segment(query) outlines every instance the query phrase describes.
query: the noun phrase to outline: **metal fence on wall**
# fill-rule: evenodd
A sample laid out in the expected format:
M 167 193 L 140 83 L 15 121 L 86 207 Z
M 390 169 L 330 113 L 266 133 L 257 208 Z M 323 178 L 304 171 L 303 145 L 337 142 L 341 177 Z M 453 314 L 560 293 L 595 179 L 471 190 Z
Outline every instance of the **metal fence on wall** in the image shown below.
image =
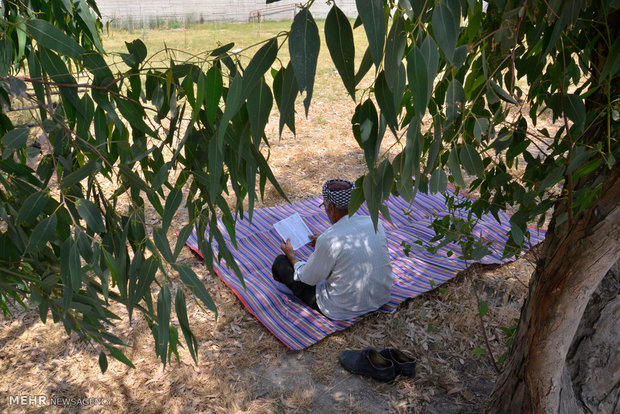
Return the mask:
M 97 0 L 97 4 L 102 16 L 103 22 L 115 27 L 127 29 L 170 28 L 183 27 L 191 24 L 212 22 L 258 22 L 272 20 L 292 20 L 301 7 L 299 3 L 294 0 L 283 0 L 266 5 L 265 0 L 205 0 L 201 1 L 181 0 L 136 0 L 132 2 L 125 0 Z M 2 111 L 19 113 L 17 122 L 19 127 L 37 127 L 41 125 L 37 120 L 38 106 L 20 99 L 13 99 L 10 108 L 3 104 Z M 325 18 L 331 7 L 325 0 L 312 4 L 311 11 L 314 17 L 318 19 Z M 337 5 L 346 15 L 353 18 L 357 16 L 355 0 L 340 0 Z M 49 105 L 57 105 L 57 91 L 52 90 Z M 32 90 L 26 91 L 32 95 Z
M 131 29 L 135 28 L 180 27 L 195 23 L 218 22 L 240 22 L 274 20 L 289 20 L 293 18 L 300 4 L 294 0 L 283 0 L 266 5 L 265 0 L 205 0 L 201 1 L 183 0 L 139 0 L 131 2 L 124 0 L 98 0 L 97 4 L 101 12 L 103 21 L 111 26 Z M 323 0 L 313 4 L 310 10 L 315 18 L 325 18 L 332 6 Z M 338 2 L 338 6 L 350 17 L 356 17 L 357 13 L 354 0 L 343 0 Z

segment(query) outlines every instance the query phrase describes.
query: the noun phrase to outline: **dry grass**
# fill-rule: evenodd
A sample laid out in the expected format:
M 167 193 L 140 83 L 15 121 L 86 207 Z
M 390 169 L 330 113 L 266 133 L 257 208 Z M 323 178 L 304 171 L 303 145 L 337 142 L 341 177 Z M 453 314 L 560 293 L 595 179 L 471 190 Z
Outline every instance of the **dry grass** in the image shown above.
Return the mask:
M 107 373 L 101 375 L 97 362 L 98 351 L 72 337 L 68 339 L 61 326 L 41 323 L 35 312 L 23 312 L 0 322 L 0 411 L 15 410 L 7 405 L 7 396 L 17 394 L 112 398 L 112 405 L 90 408 L 96 412 L 287 412 L 328 411 L 332 408 L 345 412 L 419 412 L 474 407 L 488 395 L 495 375 L 486 355 L 472 356 L 472 349 L 484 347 L 472 287 L 476 285 L 482 298 L 489 295 L 499 306 L 491 306 L 485 322 L 495 359 L 504 351 L 504 335 L 498 327 L 511 326 L 527 289 L 515 277 L 526 283 L 531 268 L 523 260 L 490 273 L 461 277 L 421 297 L 406 302 L 393 314 L 372 316 L 345 331 L 332 335 L 304 352 L 290 352 L 249 314 L 223 282 L 208 275 L 203 264 L 186 249 L 179 260 L 191 266 L 203 280 L 218 306 L 219 318 L 204 312 L 190 301 L 188 315 L 199 341 L 199 364 L 195 367 L 187 350 L 180 349 L 182 363 L 172 362 L 164 371 L 154 353 L 154 343 L 145 321 L 138 313 L 130 325 L 122 308 L 116 306 L 114 311 L 125 318 L 114 331 L 131 345 L 126 354 L 137 365 L 135 370 L 112 360 Z M 297 137 L 287 132 L 278 140 L 275 123 L 268 127 L 271 148 L 270 162 L 275 174 L 292 201 L 316 195 L 323 180 L 337 176 L 352 179 L 365 172 L 363 157 L 351 135 L 349 121 L 354 105 L 346 100 L 336 105 L 315 105 L 308 119 L 299 119 Z M 368 346 L 382 347 L 392 346 L 409 351 L 418 359 L 418 376 L 414 379 L 399 379 L 393 384 L 382 384 L 348 375 L 337 363 L 337 356 L 343 349 L 359 349 Z M 267 192 L 263 205 L 275 205 L 283 202 L 271 187 Z M 185 221 L 181 212 L 172 226 L 179 228 Z M 313 119 L 323 116 L 326 123 L 317 125 Z
M 484 347 L 474 290 L 489 304 L 489 315 L 483 320 L 495 360 L 505 351 L 505 336 L 499 327 L 512 325 L 519 312 L 532 268 L 526 259 L 492 270 L 478 270 L 460 276 L 429 293 L 405 302 L 392 314 L 372 315 L 349 329 L 330 336 L 305 351 L 290 352 L 249 314 L 222 281 L 209 275 L 204 265 L 186 249 L 179 258 L 200 276 L 219 307 L 219 318 L 204 312 L 192 301 L 187 302 L 190 322 L 199 341 L 199 365 L 194 365 L 186 349 L 180 349 L 181 363 L 174 361 L 163 369 L 154 352 L 154 342 L 145 320 L 137 313 L 130 324 L 123 309 L 117 306 L 112 310 L 124 318 L 113 330 L 130 345 L 125 354 L 137 365 L 134 370 L 112 359 L 106 373 L 101 375 L 97 361 L 98 350 L 65 333 L 60 325 L 40 323 L 36 312 L 17 311 L 13 317 L 0 320 L 0 412 L 33 412 L 37 407 L 8 407 L 8 395 L 55 395 L 80 398 L 111 398 L 111 406 L 88 407 L 89 412 L 191 413 L 196 412 L 228 413 L 313 412 L 445 412 L 474 411 L 490 392 L 496 375 L 487 355 L 473 355 L 472 350 Z M 319 70 L 314 102 L 308 118 L 298 117 L 296 137 L 287 131 L 279 139 L 276 118 L 268 124 L 267 135 L 271 144 L 269 163 L 291 202 L 319 194 L 321 182 L 334 177 L 354 179 L 366 171 L 362 153 L 352 135 L 350 121 L 355 105 L 345 94 L 337 73 L 328 68 Z M 367 346 L 400 348 L 413 354 L 418 362 L 418 375 L 413 379 L 402 378 L 389 385 L 349 375 L 338 365 L 337 356 L 343 349 L 359 349 Z M 269 206 L 283 203 L 274 189 L 269 187 L 262 205 Z M 386 138 L 382 148 L 388 158 L 395 154 L 388 152 L 394 138 Z M 68 410 L 60 407 L 38 407 L 40 412 L 60 412 Z M 172 227 L 179 228 L 187 221 L 180 211 Z M 298 115 L 304 109 L 298 104 Z
M 218 304 L 220 316 L 216 322 L 213 314 L 203 312 L 191 302 L 188 313 L 199 342 L 199 364 L 194 366 L 187 351 L 181 350 L 181 363 L 172 362 L 164 371 L 154 353 L 154 342 L 144 320 L 138 315 L 130 325 L 125 317 L 115 331 L 132 346 L 126 352 L 137 366 L 135 370 L 113 360 L 106 374 L 101 374 L 96 361 L 97 351 L 73 338 L 68 338 L 59 325 L 41 323 L 34 312 L 23 312 L 0 324 L 0 395 L 58 395 L 66 397 L 112 398 L 112 406 L 92 408 L 97 412 L 274 412 L 321 411 L 332 406 L 346 412 L 423 412 L 424 407 L 472 408 L 485 399 L 492 385 L 494 373 L 486 355 L 474 356 L 472 350 L 483 346 L 473 287 L 477 287 L 481 299 L 488 301 L 490 311 L 485 323 L 495 358 L 505 351 L 503 334 L 499 328 L 510 325 L 518 313 L 520 301 L 526 293 L 525 283 L 531 268 L 524 259 L 492 272 L 462 276 L 425 295 L 406 302 L 394 313 L 371 316 L 346 331 L 334 334 L 305 351 L 290 352 L 253 318 L 219 279 L 208 277 L 201 263 L 185 251 L 183 260 L 199 273 Z M 343 349 L 359 349 L 367 346 L 384 347 L 391 346 L 410 351 L 418 360 L 418 376 L 414 379 L 400 379 L 392 384 L 382 384 L 349 375 L 338 366 L 337 356 Z M 8 410 L 7 403 L 6 398 L 0 399 L 0 411 Z

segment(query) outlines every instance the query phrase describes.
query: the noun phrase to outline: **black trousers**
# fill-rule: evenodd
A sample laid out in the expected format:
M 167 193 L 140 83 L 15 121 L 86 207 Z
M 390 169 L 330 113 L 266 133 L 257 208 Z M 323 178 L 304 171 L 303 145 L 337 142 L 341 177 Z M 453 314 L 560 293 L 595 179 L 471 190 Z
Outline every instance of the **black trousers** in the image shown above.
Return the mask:
M 316 287 L 299 281 L 294 281 L 294 268 L 284 254 L 277 256 L 272 266 L 272 273 L 275 280 L 284 284 L 292 291 L 294 295 L 313 309 L 320 312 L 316 300 Z

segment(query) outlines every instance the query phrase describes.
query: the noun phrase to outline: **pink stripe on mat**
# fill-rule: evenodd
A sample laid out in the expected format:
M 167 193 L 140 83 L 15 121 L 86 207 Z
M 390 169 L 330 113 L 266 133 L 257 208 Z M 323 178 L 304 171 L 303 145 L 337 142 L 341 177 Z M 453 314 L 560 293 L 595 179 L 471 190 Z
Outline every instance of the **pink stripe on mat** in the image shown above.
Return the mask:
M 237 221 L 236 228 L 238 250 L 234 248 L 221 221 L 218 225 L 243 274 L 246 290 L 241 284 L 233 270 L 228 268 L 224 260 L 220 263 L 215 262 L 214 266 L 218 274 L 252 314 L 271 332 L 290 349 L 297 350 L 310 346 L 330 334 L 348 327 L 362 318 L 343 321 L 333 321 L 306 306 L 295 298 L 280 292 L 272 278 L 271 265 L 275 257 L 280 253 L 280 240 L 272 224 L 296 212 L 300 213 L 312 232 L 322 232 L 330 225 L 322 208 L 317 207 L 322 200 L 318 198 L 288 205 L 255 210 L 251 224 L 246 220 Z M 395 280 L 390 301 L 379 310 L 393 312 L 402 301 L 427 291 L 450 279 L 466 267 L 465 261 L 456 258 L 462 253 L 457 245 L 449 245 L 432 254 L 421 248 L 414 249 L 406 257 L 400 245 L 403 240 L 411 245 L 418 240 L 428 242 L 435 234 L 428 227 L 434 217 L 447 214 L 445 207 L 445 196 L 418 193 L 412 205 L 399 197 L 390 197 L 388 204 L 393 224 L 381 219 L 386 231 Z M 509 215 L 503 211 L 500 215 L 500 223 L 491 215 L 484 216 L 476 226 L 477 233 L 492 242 L 493 252 L 483 259 L 481 263 L 503 263 L 502 250 L 510 228 Z M 530 228 L 530 244 L 535 245 L 542 241 L 545 235 L 544 231 Z M 195 229 L 186 244 L 201 257 Z M 309 245 L 296 252 L 303 260 L 313 252 Z M 368 215 L 366 207 L 362 206 L 357 214 Z M 449 250 L 455 253 L 450 257 L 446 256 Z M 409 215 L 404 215 L 403 210 L 410 211 Z

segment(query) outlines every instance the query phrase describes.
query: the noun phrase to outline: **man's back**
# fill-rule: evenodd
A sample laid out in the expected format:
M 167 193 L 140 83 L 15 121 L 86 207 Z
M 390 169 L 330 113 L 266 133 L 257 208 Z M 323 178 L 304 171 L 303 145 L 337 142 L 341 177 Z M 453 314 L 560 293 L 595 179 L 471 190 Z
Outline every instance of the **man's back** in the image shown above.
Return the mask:
M 316 286 L 316 297 L 319 308 L 328 317 L 339 320 L 349 319 L 377 309 L 389 301 L 393 277 L 384 229 L 380 223 L 376 232 L 369 216 L 344 216 L 317 239 L 315 251 L 306 263 L 295 264 L 296 278 L 305 283 Z

